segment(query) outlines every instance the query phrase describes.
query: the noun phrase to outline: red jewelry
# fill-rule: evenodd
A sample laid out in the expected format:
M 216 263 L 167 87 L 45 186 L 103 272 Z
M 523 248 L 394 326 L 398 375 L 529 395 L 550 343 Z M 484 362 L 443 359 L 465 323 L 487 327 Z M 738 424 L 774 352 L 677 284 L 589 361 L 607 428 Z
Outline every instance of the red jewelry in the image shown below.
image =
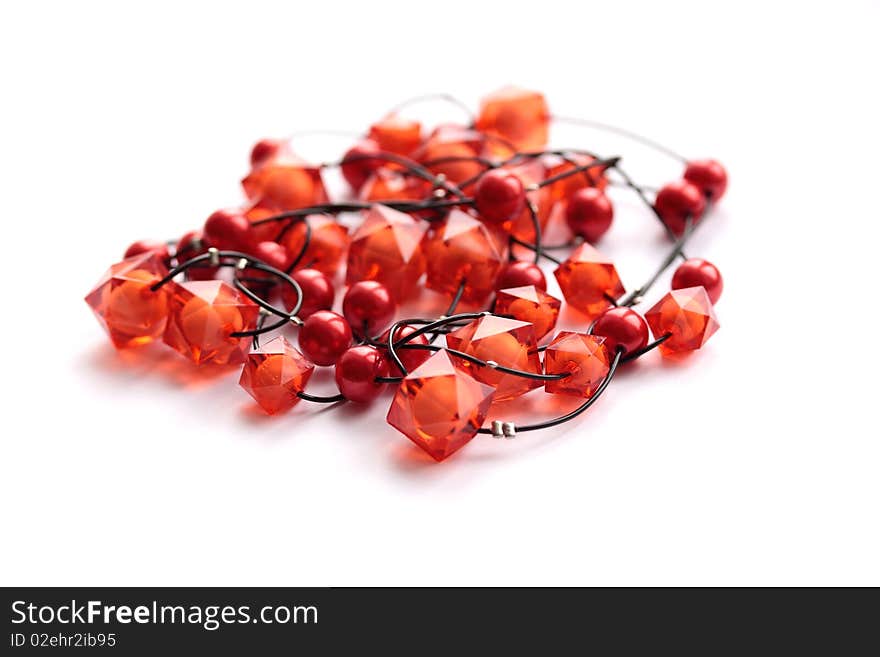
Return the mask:
M 243 365 L 239 384 L 270 414 L 284 413 L 301 401 L 373 403 L 388 386 L 395 390 L 386 421 L 439 461 L 453 454 L 479 433 L 508 438 L 565 422 L 586 411 L 604 393 L 619 367 L 656 348 L 665 355 L 700 349 L 719 327 L 713 308 L 723 289 L 722 275 L 711 262 L 683 254 L 689 237 L 727 190 L 727 171 L 715 160 L 689 160 L 649 139 L 610 125 L 551 115 L 542 93 L 508 88 L 488 96 L 466 125 L 444 124 L 431 131 L 400 113 L 406 102 L 372 125 L 338 162 L 314 165 L 295 155 L 289 140 L 261 139 L 250 152 L 251 170 L 242 182 L 247 200 L 242 207 L 214 211 L 201 228 L 169 243 L 142 240 L 132 244 L 85 298 L 118 349 L 161 341 L 197 363 Z M 649 281 L 627 293 L 614 262 L 594 247 L 613 224 L 612 186 L 635 194 L 671 238 L 672 246 Z M 555 122 L 606 130 L 675 158 L 685 167 L 681 178 L 654 190 L 635 183 L 622 166 L 622 157 L 603 157 L 583 149 L 547 149 L 549 126 Z M 584 399 L 576 409 L 560 417 L 523 426 L 492 418 L 492 402 L 514 399 L 535 389 Z M 563 301 L 549 294 L 540 261 L 551 261 L 565 302 L 585 315 L 581 331 L 555 331 Z M 442 316 L 397 318 L 399 305 L 412 302 L 425 287 L 445 295 L 448 303 Z M 316 366 L 334 366 L 339 395 L 317 396 L 305 390 Z M 666 269 L 680 259 L 669 291 L 642 315 L 635 310 Z M 322 174 L 337 166 L 353 191 L 350 198 L 330 201 Z M 542 237 L 552 221 L 570 230 L 571 240 L 548 246 Z M 341 297 L 341 314 L 332 311 L 344 262 L 346 291 Z M 279 332 L 298 330 L 298 350 Z M 360 216 L 351 234 L 339 217 Z M 438 98 L 469 112 L 466 106 L 447 95 Z M 462 303 L 483 310 L 459 312 Z M 562 259 L 550 251 L 568 252 Z

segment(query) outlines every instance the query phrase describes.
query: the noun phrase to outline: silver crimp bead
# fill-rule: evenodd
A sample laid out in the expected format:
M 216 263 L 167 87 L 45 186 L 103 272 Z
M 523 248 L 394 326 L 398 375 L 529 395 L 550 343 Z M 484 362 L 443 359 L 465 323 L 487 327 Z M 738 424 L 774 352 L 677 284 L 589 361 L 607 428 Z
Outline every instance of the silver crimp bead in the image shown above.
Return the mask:
M 492 433 L 493 437 L 497 439 L 504 437 L 503 426 L 505 424 L 498 420 L 493 420 L 491 425 Z
M 504 438 L 511 439 L 516 438 L 516 428 L 515 423 L 511 422 L 502 422 L 502 431 Z
M 209 261 L 212 266 L 219 266 L 220 262 L 219 253 L 218 249 L 214 247 L 210 247 L 207 251 L 209 255 Z

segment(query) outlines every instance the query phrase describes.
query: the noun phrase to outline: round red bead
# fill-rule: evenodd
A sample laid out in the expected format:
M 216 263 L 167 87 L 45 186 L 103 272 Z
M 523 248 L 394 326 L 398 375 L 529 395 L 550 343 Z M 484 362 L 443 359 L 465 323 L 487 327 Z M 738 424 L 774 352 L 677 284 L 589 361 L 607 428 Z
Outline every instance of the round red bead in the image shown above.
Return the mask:
M 715 304 L 720 297 L 723 290 L 723 280 L 720 272 L 715 265 L 706 260 L 698 258 L 691 258 L 680 264 L 673 276 L 671 289 L 680 289 L 701 286 L 705 289 L 712 303 Z
M 609 229 L 613 220 L 613 207 L 607 196 L 600 190 L 594 187 L 587 187 L 575 191 L 569 198 L 566 205 L 565 218 L 569 227 L 574 234 L 582 237 L 592 243 L 597 242 Z
M 335 368 L 335 380 L 340 391 L 348 400 L 360 403 L 368 403 L 377 397 L 387 384 L 377 382 L 375 378 L 388 376 L 388 365 L 380 350 L 375 347 L 367 345 L 362 345 L 348 348 L 337 361 Z
M 269 139 L 262 139 L 256 143 L 252 149 L 250 156 L 251 164 L 254 168 L 275 157 L 285 148 L 286 144 L 285 140 Z
M 728 181 L 726 169 L 718 162 L 712 159 L 688 161 L 684 174 L 684 179 L 698 187 L 706 197 L 716 202 L 723 196 L 726 190 Z
M 163 261 L 167 262 L 170 257 L 168 246 L 166 243 L 152 240 L 140 240 L 131 244 L 126 250 L 123 257 L 125 259 L 148 252 L 155 252 Z
M 304 355 L 315 364 L 323 366 L 333 365 L 351 344 L 352 338 L 352 331 L 347 321 L 340 315 L 330 311 L 322 310 L 316 312 L 306 319 L 300 328 L 299 337 L 299 345 Z
M 290 275 L 299 285 L 302 291 L 302 304 L 297 314 L 303 321 L 319 310 L 329 310 L 334 303 L 335 292 L 332 282 L 324 273 L 314 269 L 302 269 L 294 272 Z M 292 309 L 297 299 L 295 290 L 288 284 L 284 283 L 282 288 L 282 298 L 287 309 Z
M 238 210 L 223 209 L 215 212 L 206 220 L 203 230 L 203 239 L 211 246 L 221 250 L 250 250 L 252 240 L 251 227 L 249 220 Z
M 609 354 L 613 355 L 618 346 L 623 347 L 625 356 L 637 351 L 647 346 L 649 334 L 646 320 L 638 313 L 630 308 L 624 307 L 615 307 L 607 310 L 596 320 L 591 333 L 604 338 Z
M 362 334 L 365 330 L 368 335 L 374 335 L 390 323 L 396 312 L 396 304 L 387 287 L 377 281 L 359 281 L 348 289 L 343 300 L 343 314 L 357 334 Z
M 351 187 L 356 191 L 360 190 L 368 178 L 383 164 L 383 160 L 365 157 L 382 151 L 377 142 L 371 139 L 363 139 L 345 153 L 341 167 L 343 176 Z
M 426 349 L 408 349 L 404 347 L 394 350 L 408 372 L 415 370 L 431 356 L 432 352 Z M 415 332 L 417 328 L 410 325 L 402 325 L 395 331 L 395 343 Z M 387 348 L 381 349 L 389 364 L 389 368 L 395 377 L 403 375 L 388 352 Z M 405 343 L 416 345 L 428 345 L 429 341 L 423 333 Z M 390 329 L 383 333 L 378 341 L 387 344 L 389 339 Z
M 207 249 L 202 239 L 202 235 L 200 231 L 190 231 L 182 236 L 176 244 L 175 258 L 178 264 L 182 264 L 198 255 L 205 253 Z M 187 278 L 193 280 L 206 280 L 213 279 L 218 271 L 218 267 L 199 266 L 188 268 L 185 274 Z
M 675 236 L 682 236 L 688 219 L 694 224 L 700 219 L 705 207 L 706 199 L 699 188 L 686 180 L 679 180 L 668 184 L 661 188 L 656 197 L 654 205 L 655 209 L 664 223 Z
M 536 264 L 525 261 L 516 261 L 507 265 L 502 271 L 497 281 L 495 286 L 497 290 L 511 288 L 528 286 L 531 285 L 543 291 L 546 291 L 547 283 L 543 272 Z
M 284 271 L 289 263 L 289 254 L 286 248 L 282 245 L 276 242 L 270 241 L 262 241 L 255 245 L 251 252 L 255 259 L 259 260 L 266 264 L 279 270 Z
M 483 219 L 491 223 L 503 223 L 511 220 L 519 214 L 525 206 L 526 200 L 525 191 L 521 180 L 511 172 L 498 169 L 490 171 L 483 175 L 478 181 L 475 188 L 475 205 L 478 212 Z

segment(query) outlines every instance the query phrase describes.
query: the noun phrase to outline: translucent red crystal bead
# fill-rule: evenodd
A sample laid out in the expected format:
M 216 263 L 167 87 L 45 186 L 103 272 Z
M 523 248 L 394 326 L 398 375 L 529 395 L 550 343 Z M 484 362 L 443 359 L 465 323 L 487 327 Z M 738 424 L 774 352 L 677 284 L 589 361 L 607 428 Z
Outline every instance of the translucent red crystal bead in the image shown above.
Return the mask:
M 556 269 L 554 273 L 566 300 L 571 306 L 584 313 L 592 320 L 612 305 L 612 301 L 623 295 L 625 290 L 613 263 L 593 247 L 588 244 L 582 244 Z
M 695 350 L 701 348 L 720 326 L 715 315 L 710 299 L 703 287 L 693 287 L 670 291 L 644 315 L 656 339 L 665 335 L 671 336 L 658 347 L 662 354 L 668 354 Z
M 314 364 L 310 362 L 281 335 L 267 342 L 248 354 L 240 378 L 239 383 L 268 414 L 275 414 L 290 410 L 299 400 L 298 393 L 304 390 L 314 370 Z
M 592 397 L 610 371 L 609 354 L 605 346 L 603 337 L 575 332 L 561 331 L 550 343 L 545 351 L 544 360 L 544 369 L 546 374 L 569 374 L 563 378 L 548 380 L 544 383 L 546 392 L 586 398 Z
M 485 97 L 482 102 L 475 127 L 482 132 L 492 135 L 512 144 L 519 150 L 528 151 L 541 149 L 547 143 L 550 113 L 545 98 L 541 93 L 512 87 L 506 87 Z
M 264 206 L 280 211 L 294 210 L 328 202 L 328 197 L 321 176 L 320 168 L 311 165 L 288 152 L 282 151 L 258 163 L 242 181 L 242 185 L 247 196 L 251 201 L 258 201 Z
M 349 247 L 350 239 L 347 228 L 336 221 L 332 216 L 325 214 L 313 214 L 294 224 L 286 230 L 280 240 L 286 247 L 291 257 L 295 258 L 302 253 L 297 266 L 316 269 L 329 276 L 333 276 L 338 270 Z
M 531 323 L 534 329 L 536 339 L 540 340 L 555 328 L 562 302 L 533 285 L 519 287 L 506 288 L 499 291 L 496 296 L 494 312 L 499 315 L 508 315 L 520 321 Z
M 387 416 L 388 423 L 406 436 L 437 461 L 442 461 L 460 449 L 474 437 L 486 418 L 495 391 L 492 387 L 481 383 L 457 367 L 445 351 L 438 351 L 419 367 L 404 378 L 397 390 Z

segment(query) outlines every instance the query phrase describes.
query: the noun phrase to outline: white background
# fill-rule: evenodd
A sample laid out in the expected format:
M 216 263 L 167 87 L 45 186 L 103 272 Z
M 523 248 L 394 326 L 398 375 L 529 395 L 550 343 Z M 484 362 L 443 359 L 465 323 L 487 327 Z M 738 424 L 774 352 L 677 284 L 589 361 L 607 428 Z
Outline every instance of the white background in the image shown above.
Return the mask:
M 5 584 L 177 585 L 555 584 L 880 584 L 876 394 L 878 104 L 876 98 L 878 5 L 874 3 L 422 3 L 125 3 L 6 3 L 0 13 L 0 178 L 4 277 L 0 580 Z M 480 95 L 509 82 L 545 91 L 553 111 L 612 122 L 643 132 L 695 157 L 715 156 L 730 169 L 730 193 L 688 250 L 716 262 L 726 277 L 718 334 L 684 366 L 664 365 L 656 353 L 619 378 L 589 415 L 558 429 L 503 442 L 481 437 L 443 465 L 430 462 L 384 421 L 388 397 L 365 409 L 326 410 L 302 403 L 288 416 L 272 419 L 256 413 L 233 373 L 218 379 L 193 378 L 172 353 L 116 354 L 81 298 L 135 238 L 171 238 L 200 225 L 211 210 L 237 202 L 251 142 L 308 128 L 362 129 L 401 98 L 446 90 L 475 105 Z M 627 286 L 636 286 L 662 255 L 663 236 L 629 196 L 616 194 L 618 220 L 603 249 L 615 257 Z M 680 166 L 629 143 L 584 130 L 564 133 L 565 143 L 622 155 L 644 182 L 658 184 L 680 176 Z M 331 139 L 316 157 L 333 159 L 346 144 Z M 457 120 L 454 108 L 412 108 Z M 549 416 L 537 393 L 532 418 Z

